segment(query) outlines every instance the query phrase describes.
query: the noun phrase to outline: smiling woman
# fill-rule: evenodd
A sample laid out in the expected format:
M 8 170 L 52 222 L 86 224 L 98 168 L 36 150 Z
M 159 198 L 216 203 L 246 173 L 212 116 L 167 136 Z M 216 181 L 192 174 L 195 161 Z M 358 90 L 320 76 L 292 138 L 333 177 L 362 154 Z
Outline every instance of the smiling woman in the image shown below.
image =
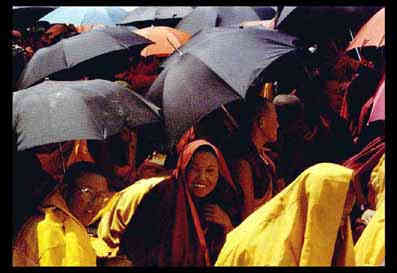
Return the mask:
M 127 255 L 134 266 L 208 266 L 213 265 L 229 231 L 240 222 L 240 208 L 238 194 L 222 155 L 215 146 L 204 140 L 197 140 L 188 144 L 181 153 L 178 160 L 177 166 L 172 175 L 161 180 L 143 179 L 130 186 L 122 191 L 119 198 L 114 204 L 102 217 L 98 227 L 98 236 L 102 245 L 106 245 L 111 252 L 117 252 L 118 256 Z

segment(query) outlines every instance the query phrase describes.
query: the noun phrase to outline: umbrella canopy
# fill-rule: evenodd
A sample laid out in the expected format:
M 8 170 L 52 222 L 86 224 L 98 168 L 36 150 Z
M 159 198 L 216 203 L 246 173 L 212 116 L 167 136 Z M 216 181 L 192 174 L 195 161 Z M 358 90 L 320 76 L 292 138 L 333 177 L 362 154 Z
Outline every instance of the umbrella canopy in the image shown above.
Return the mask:
M 354 29 L 361 24 L 368 20 L 380 7 L 354 6 L 355 7 L 344 6 L 306 6 L 290 7 L 283 7 L 277 21 L 277 29 L 281 31 L 301 38 L 311 42 L 317 42 L 337 38 L 349 39 L 349 30 Z
M 181 6 L 171 6 L 167 7 L 155 6 L 148 7 L 139 7 L 129 12 L 127 16 L 123 20 L 119 22 L 119 24 L 126 25 L 133 25 L 140 28 L 148 27 L 152 25 L 159 26 L 169 26 L 173 27 L 184 17 L 193 11 L 193 7 Z
M 385 45 L 385 8 L 380 9 L 365 25 L 363 25 L 350 44 L 346 50 L 350 50 L 356 48 L 367 46 L 373 46 L 380 47 Z
M 54 6 L 14 6 L 12 9 L 12 22 L 13 28 L 19 28 L 24 29 L 32 25 L 39 19 L 49 13 L 53 11 L 58 7 Z
M 383 77 L 383 79 L 374 97 L 374 99 L 371 112 L 368 120 L 368 124 L 375 121 L 380 120 L 385 120 L 385 77 Z
M 193 55 L 186 53 L 174 64 L 162 71 L 151 88 L 153 93 L 162 94 L 161 98 L 163 107 L 163 111 L 165 130 L 168 137 L 168 148 L 170 149 L 178 140 L 187 129 L 207 114 L 218 108 L 223 104 L 240 99 L 246 94 L 236 92 L 215 73 L 203 62 Z M 158 88 L 156 93 L 153 88 Z
M 249 7 L 197 7 L 187 16 L 179 22 L 176 28 L 184 31 L 189 33 L 193 35 L 199 31 L 206 28 L 224 26 L 238 26 L 241 22 L 248 21 L 256 21 L 261 20 L 253 8 Z
M 252 7 L 261 20 L 269 20 L 273 19 L 276 15 L 277 7 L 273 6 L 254 6 Z
M 143 37 L 128 30 L 118 27 L 108 27 L 103 29 L 94 30 L 61 40 L 61 41 L 51 46 L 39 49 L 33 56 L 26 66 L 18 80 L 17 85 L 17 89 L 24 89 L 43 79 L 48 76 L 53 75 L 56 71 L 59 74 L 70 73 L 70 79 L 80 78 L 84 75 L 98 75 L 110 73 L 128 63 L 128 54 L 135 50 L 139 51 L 153 42 Z
M 78 25 L 97 24 L 111 25 L 115 25 L 122 20 L 127 16 L 128 12 L 118 7 L 76 7 L 64 6 L 57 9 L 49 13 L 45 16 L 40 19 L 42 21 L 47 21 L 51 23 L 62 23 Z
M 190 53 L 202 61 L 231 87 L 240 94 L 244 93 L 258 76 L 274 62 L 289 53 L 296 52 L 299 48 L 295 45 L 299 42 L 295 37 L 275 31 L 253 28 L 242 29 L 238 28 L 222 28 L 218 27 L 210 30 L 204 30 L 195 36 L 184 46 L 179 49 L 182 53 Z M 278 75 L 274 74 L 272 76 L 276 81 L 278 77 L 286 76 L 286 68 L 291 68 L 296 64 L 288 62 L 288 64 L 283 63 L 284 66 Z M 180 54 L 175 53 L 168 58 L 164 67 L 166 67 L 180 58 Z M 291 81 L 295 75 L 288 75 Z
M 18 151 L 42 145 L 78 139 L 95 139 L 102 140 L 119 132 L 123 126 L 132 128 L 140 125 L 159 122 L 160 118 L 159 109 L 138 94 L 116 83 L 103 80 L 91 80 L 89 81 L 47 81 L 29 88 L 13 93 L 13 115 L 12 126 L 17 138 L 17 147 Z
M 141 51 L 141 55 L 145 57 L 152 55 L 163 57 L 171 55 L 175 50 L 175 49 L 180 47 L 188 41 L 191 37 L 191 35 L 182 31 L 173 28 L 161 26 L 156 27 L 150 27 L 137 30 L 134 32 L 154 42 L 155 43 L 146 47 Z

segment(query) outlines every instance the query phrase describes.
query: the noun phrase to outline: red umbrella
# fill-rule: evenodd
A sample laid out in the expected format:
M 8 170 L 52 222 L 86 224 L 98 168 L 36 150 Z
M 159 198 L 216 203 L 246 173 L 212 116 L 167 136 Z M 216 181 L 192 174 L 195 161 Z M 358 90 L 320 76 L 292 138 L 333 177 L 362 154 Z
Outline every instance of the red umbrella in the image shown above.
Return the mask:
M 374 98 L 373 104 L 369 119 L 368 120 L 368 124 L 374 121 L 381 120 L 385 120 L 385 77 L 383 77 Z
M 385 45 L 385 8 L 380 9 L 366 24 L 362 26 L 346 50 L 347 51 L 356 48 L 367 46 L 373 46 L 380 47 Z

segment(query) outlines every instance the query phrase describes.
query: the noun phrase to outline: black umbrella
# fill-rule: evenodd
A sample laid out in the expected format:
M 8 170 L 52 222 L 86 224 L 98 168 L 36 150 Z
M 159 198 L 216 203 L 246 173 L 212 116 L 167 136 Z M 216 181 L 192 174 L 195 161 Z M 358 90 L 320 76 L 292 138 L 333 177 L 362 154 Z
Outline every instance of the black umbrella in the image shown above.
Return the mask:
M 138 94 L 116 83 L 97 79 L 99 80 L 75 81 L 47 81 L 29 88 L 22 90 L 13 93 L 13 118 L 12 122 L 13 130 L 16 135 L 17 147 L 19 151 L 46 144 L 78 139 L 94 139 L 103 140 L 112 135 L 117 134 L 124 125 L 131 128 L 141 125 L 159 122 L 160 118 L 159 108 L 149 102 Z
M 299 6 L 297 7 L 291 6 L 282 7 L 278 20 L 276 28 L 281 31 L 301 38 L 311 42 L 315 42 L 324 41 L 337 38 L 350 39 L 349 30 L 356 30 L 381 8 L 376 6 L 320 6 Z
M 273 6 L 254 6 L 252 7 L 261 20 L 269 20 L 273 19 L 276 15 L 277 7 Z
M 185 53 L 177 62 L 161 72 L 152 88 L 158 88 L 156 94 L 162 94 L 162 100 L 165 129 L 168 139 L 168 148 L 170 149 L 178 140 L 187 129 L 207 114 L 218 108 L 222 105 L 242 98 L 246 94 L 236 92 L 218 76 L 203 62 L 189 53 Z
M 139 7 L 129 12 L 127 16 L 118 24 L 123 25 L 131 25 L 135 26 L 139 28 L 143 28 L 148 27 L 152 25 L 159 26 L 168 26 L 173 27 L 184 17 L 193 11 L 193 7 L 181 6 L 171 6 L 167 7 L 155 6 L 148 7 Z
M 192 54 L 203 62 L 213 71 L 238 93 L 243 94 L 265 69 L 267 70 L 272 63 L 278 63 L 277 67 L 283 67 L 271 75 L 276 80 L 283 77 L 289 80 L 294 80 L 295 75 L 286 73 L 287 69 L 296 68 L 299 64 L 296 60 L 292 61 L 287 58 L 289 56 L 296 57 L 292 53 L 309 52 L 296 46 L 300 42 L 295 37 L 275 31 L 260 29 L 249 28 L 245 29 L 235 28 L 221 28 L 217 27 L 200 33 L 195 36 L 187 43 L 170 56 L 165 67 L 180 58 L 180 52 Z M 149 90 L 148 95 L 153 96 L 153 93 Z M 300 54 L 296 54 L 297 58 L 299 59 Z M 280 58 L 280 62 L 274 62 Z
M 241 22 L 248 21 L 254 21 L 261 20 L 253 8 L 249 7 L 197 7 L 187 16 L 179 22 L 176 28 L 184 31 L 189 33 L 193 35 L 199 31 L 203 29 L 211 27 L 234 26 L 238 26 Z
M 12 24 L 14 28 L 24 29 L 32 25 L 39 19 L 57 8 L 56 6 L 14 6 L 12 9 Z
M 106 75 L 110 73 L 114 74 L 128 64 L 128 55 L 134 52 L 138 53 L 145 47 L 153 42 L 139 35 L 121 27 L 107 27 L 107 28 L 89 31 L 69 38 L 63 39 L 59 42 L 51 46 L 39 49 L 33 56 L 26 66 L 17 82 L 17 89 L 24 89 L 52 74 L 58 72 L 53 78 L 57 80 L 59 75 L 69 74 L 69 80 L 78 79 L 85 75 Z

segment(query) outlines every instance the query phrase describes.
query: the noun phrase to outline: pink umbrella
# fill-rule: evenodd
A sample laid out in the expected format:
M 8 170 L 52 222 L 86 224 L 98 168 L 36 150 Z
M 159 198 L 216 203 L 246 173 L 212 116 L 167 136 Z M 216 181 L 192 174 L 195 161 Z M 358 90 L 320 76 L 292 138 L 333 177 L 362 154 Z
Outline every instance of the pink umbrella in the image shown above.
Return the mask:
M 367 125 L 372 122 L 374 121 L 381 120 L 385 120 L 385 77 L 383 77 L 374 98 L 374 100 L 371 112 L 368 121 Z

